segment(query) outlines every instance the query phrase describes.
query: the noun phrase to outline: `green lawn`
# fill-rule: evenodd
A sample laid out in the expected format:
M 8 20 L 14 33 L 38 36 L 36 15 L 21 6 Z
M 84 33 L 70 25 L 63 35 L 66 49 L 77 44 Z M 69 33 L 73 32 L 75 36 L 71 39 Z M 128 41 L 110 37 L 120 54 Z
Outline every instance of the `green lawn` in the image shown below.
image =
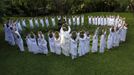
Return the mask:
M 119 14 L 122 16 L 126 17 L 126 21 L 129 25 L 128 33 L 127 34 L 127 38 L 126 42 L 121 44 L 120 47 L 112 49 L 111 51 L 108 51 L 103 54 L 99 54 L 99 53 L 94 54 L 90 53 L 82 57 L 76 58 L 78 59 L 73 60 L 69 57 L 64 57 L 66 56 L 60 55 L 60 56 L 49 53 L 46 57 L 46 55 L 37 54 L 39 55 L 34 55 L 28 52 L 20 53 L 20 51 L 16 48 L 18 47 L 12 47 L 7 44 L 4 40 L 4 35 L 2 31 L 2 25 L 0 28 L 0 69 L 0 75 L 133 75 L 134 73 L 134 32 L 133 27 L 134 29 L 134 18 L 133 14 L 129 13 L 92 13 L 84 15 L 111 15 Z

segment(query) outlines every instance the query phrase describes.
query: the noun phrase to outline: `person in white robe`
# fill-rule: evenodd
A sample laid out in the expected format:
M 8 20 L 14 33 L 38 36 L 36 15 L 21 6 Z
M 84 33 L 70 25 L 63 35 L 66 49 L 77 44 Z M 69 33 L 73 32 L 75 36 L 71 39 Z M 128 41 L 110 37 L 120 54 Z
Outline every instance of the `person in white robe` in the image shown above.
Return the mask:
M 52 25 L 55 26 L 56 25 L 55 18 L 56 17 L 51 17 Z
M 106 44 L 105 39 L 106 41 L 105 37 L 104 33 L 103 33 L 100 38 L 100 47 L 99 51 L 100 53 L 104 53 L 105 47 L 106 47 L 105 44 L 106 46 L 105 42 Z
M 69 56 L 70 44 L 70 35 L 71 29 L 69 25 L 68 28 L 64 26 L 62 26 L 60 30 L 61 40 L 61 44 L 62 52 L 65 56 Z
M 108 36 L 107 43 L 107 48 L 108 50 L 112 48 L 113 48 L 114 36 L 114 28 L 112 28 L 114 27 L 110 28 L 110 32 Z
M 72 32 L 71 36 L 70 34 L 71 38 L 70 48 L 70 52 L 72 59 L 73 59 L 77 58 L 77 54 L 78 46 L 77 48 L 78 44 L 78 39 L 77 35 L 78 37 L 77 32 L 73 31 L 75 32 Z
M 20 23 L 20 21 L 17 22 L 18 31 L 21 32 L 22 32 L 22 27 Z
M 30 48 L 32 48 L 30 39 L 30 35 L 29 33 L 26 37 L 26 42 L 28 49 L 28 51 L 32 53 L 32 49 Z
M 93 17 L 92 16 L 88 16 L 88 24 L 91 25 L 92 23 L 92 19 Z
M 39 23 L 37 18 L 34 18 L 34 20 L 36 27 L 39 27 Z
M 38 54 L 39 52 L 39 46 L 38 48 L 36 37 L 34 33 L 31 33 L 30 38 L 30 45 L 31 49 L 30 47 L 31 50 L 29 50 L 33 52 L 31 53 Z
M 94 53 L 98 51 L 98 35 L 96 33 L 93 37 L 92 47 L 91 52 Z
M 86 54 L 86 44 L 85 46 L 86 37 L 84 33 L 84 31 L 81 31 L 79 34 L 79 39 L 78 37 L 79 41 L 78 50 L 78 55 L 81 56 L 82 56 Z
M 98 51 L 98 35 L 99 27 L 98 27 L 95 32 L 94 37 L 93 35 L 92 47 L 91 52 L 94 53 Z
M 38 41 L 39 53 L 48 54 L 47 42 L 44 37 L 44 36 L 41 31 L 38 33 Z
M 40 18 L 40 22 L 42 26 L 43 28 L 44 26 L 44 19 L 42 18 Z
M 76 16 L 72 16 L 73 25 L 76 25 L 77 24 L 77 20 Z
M 81 15 L 81 25 L 84 25 L 84 15 Z
M 7 31 L 8 35 L 8 43 L 12 46 L 16 45 L 15 44 L 14 33 L 13 27 L 8 27 L 7 29 L 8 33 Z
M 25 29 L 27 27 L 26 24 L 25 19 L 23 19 L 22 21 L 22 25 Z
M 77 24 L 79 27 L 80 23 L 80 16 L 77 16 Z
M 57 16 L 57 19 L 60 20 L 61 20 L 61 16 Z
M 49 26 L 49 22 L 48 17 L 45 17 L 45 21 L 47 28 Z
M 34 28 L 33 22 L 33 19 L 31 17 L 29 20 L 31 30 L 32 29 Z
M 86 46 L 85 49 L 86 47 L 85 52 L 86 54 L 90 52 L 90 36 L 89 32 L 86 32 L 86 36 L 85 34 L 86 38 L 85 42 Z
M 125 42 L 126 40 L 127 28 L 128 30 L 127 25 L 128 24 L 126 24 L 122 26 L 121 33 L 121 42 Z
M 54 39 L 55 47 L 55 52 L 57 55 L 61 55 L 61 46 L 60 41 L 61 43 L 61 38 L 59 32 L 55 32 L 54 37 L 55 35 Z
M 19 48 L 21 52 L 24 52 L 24 46 L 23 41 L 21 37 L 21 36 L 18 31 L 15 31 L 16 43 Z
M 51 31 L 49 31 L 48 38 L 49 44 L 50 52 L 55 53 L 56 53 L 55 48 L 54 37 L 54 33 Z
M 71 25 L 72 23 L 71 18 L 68 18 L 68 24 Z

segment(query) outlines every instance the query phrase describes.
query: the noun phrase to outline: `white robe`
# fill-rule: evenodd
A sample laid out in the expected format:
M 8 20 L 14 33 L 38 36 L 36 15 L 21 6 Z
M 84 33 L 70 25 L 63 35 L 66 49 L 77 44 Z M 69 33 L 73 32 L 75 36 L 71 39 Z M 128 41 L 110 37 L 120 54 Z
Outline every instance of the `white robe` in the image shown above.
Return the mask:
M 89 15 L 88 17 L 88 23 L 89 25 L 92 24 L 92 19 Z
M 47 28 L 49 25 L 49 21 L 47 17 L 45 21 L 46 23 Z
M 80 17 L 78 15 L 77 20 L 77 24 L 79 27 L 80 23 Z
M 68 31 L 63 31 L 62 27 L 60 30 L 61 40 L 61 44 L 62 52 L 65 56 L 69 56 L 70 44 L 70 35 L 71 29 L 68 25 Z
M 73 23 L 73 25 L 76 25 L 77 21 L 76 23 L 76 17 L 72 17 Z
M 54 37 L 50 38 L 51 37 L 48 38 L 49 42 L 50 52 L 55 53 L 56 52 L 55 49 Z
M 104 53 L 106 43 L 105 45 L 105 38 L 104 34 L 102 34 L 100 40 L 100 48 L 99 52 L 102 53 Z
M 72 18 L 68 18 L 68 24 L 71 25 L 72 24 L 71 19 Z
M 60 45 L 61 38 L 59 37 L 58 39 L 54 38 L 55 48 L 55 53 L 59 55 L 61 55 L 61 43 Z
M 26 27 L 26 24 L 24 19 L 22 22 L 22 26 L 25 27 Z
M 37 43 L 36 38 L 30 38 L 30 48 L 31 46 L 30 50 L 31 48 L 30 52 L 31 51 L 35 54 L 39 53 L 39 49 Z
M 121 41 L 125 42 L 126 40 L 127 29 L 128 28 L 124 26 L 122 29 L 121 34 Z
M 84 25 L 84 15 L 82 15 L 81 18 L 81 25 Z
M 19 31 L 20 31 L 21 33 L 22 29 L 20 22 L 18 22 L 17 25 Z
M 72 57 L 72 59 L 76 58 L 77 54 L 78 47 L 77 49 L 78 40 L 77 37 L 75 40 L 71 38 L 70 49 L 70 53 Z
M 43 38 L 38 38 L 38 42 L 39 52 L 44 54 L 48 54 L 47 41 Z
M 42 27 L 44 27 L 44 23 L 43 19 L 40 19 L 40 24 L 41 22 Z
M 98 36 L 95 34 L 93 37 L 92 48 L 91 52 L 94 53 L 98 51 Z
M 85 55 L 86 51 L 85 53 L 86 47 L 85 43 L 86 37 L 80 38 L 79 36 L 79 42 L 78 51 L 78 55 L 81 56 Z
M 56 25 L 55 18 L 51 18 L 52 24 L 54 27 Z
M 90 36 L 88 37 L 87 35 L 86 37 L 85 42 L 86 48 L 85 46 L 86 50 L 85 48 L 85 53 L 88 53 L 90 51 Z
M 28 49 L 29 52 L 32 52 L 32 49 L 30 48 L 32 48 L 30 39 L 29 35 L 27 36 L 26 37 L 26 42 Z
M 16 37 L 15 35 L 16 39 L 16 43 L 22 53 L 24 50 L 24 46 L 23 41 L 21 37 L 21 36 L 18 31 L 15 31 Z M 20 37 L 17 37 L 18 36 Z
M 39 27 L 38 19 L 35 19 L 35 23 L 36 27 Z
M 30 26 L 30 28 L 33 29 L 34 28 L 33 21 L 32 19 L 29 20 Z
M 7 29 L 8 33 L 7 31 L 8 35 L 8 43 L 13 46 L 15 45 L 15 42 L 13 30 L 9 29 L 11 28 L 9 26 Z

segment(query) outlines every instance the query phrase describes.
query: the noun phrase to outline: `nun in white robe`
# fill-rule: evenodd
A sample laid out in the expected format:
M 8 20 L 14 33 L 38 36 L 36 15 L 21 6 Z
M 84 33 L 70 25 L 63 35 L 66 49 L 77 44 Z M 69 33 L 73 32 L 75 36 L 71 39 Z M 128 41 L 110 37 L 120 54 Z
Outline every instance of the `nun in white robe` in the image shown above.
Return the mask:
M 14 35 L 14 31 L 12 27 L 8 27 L 7 29 L 8 33 L 7 31 L 8 35 L 8 43 L 13 46 L 15 45 L 15 40 Z
M 77 19 L 76 16 L 72 16 L 73 24 L 74 25 L 78 24 L 77 23 Z
M 90 49 L 90 35 L 88 34 L 84 35 L 86 36 L 85 42 L 86 48 L 85 46 L 86 50 L 85 48 L 85 54 L 89 53 Z
M 36 27 L 39 27 L 39 23 L 37 18 L 34 19 Z
M 105 36 L 106 35 L 102 34 L 100 40 L 100 48 L 99 52 L 102 53 L 104 53 L 106 43 L 105 45 Z
M 49 33 L 48 35 L 49 37 L 48 38 L 50 50 L 50 52 L 55 53 L 56 53 L 55 48 L 54 36 L 53 32 L 51 37 Z
M 80 36 L 79 37 L 78 39 L 79 39 L 79 45 L 78 45 L 78 54 L 79 56 L 82 56 L 86 54 L 86 45 L 85 45 L 86 37 L 85 34 L 83 34 L 83 38 L 81 38 Z M 80 35 L 80 34 L 79 34 Z
M 43 18 L 40 18 L 40 22 L 42 26 L 43 28 L 44 26 L 44 22 Z
M 81 25 L 84 25 L 84 15 L 81 15 Z
M 31 50 L 34 54 L 38 54 L 39 53 L 39 49 L 37 44 L 36 37 L 33 33 L 32 35 L 35 37 L 31 37 L 30 35 L 30 45 L 31 49 L 30 52 Z
M 108 36 L 107 43 L 107 48 L 109 49 L 113 48 L 114 40 L 114 35 L 115 37 L 114 32 L 114 30 L 113 32 L 111 28 L 110 27 L 110 32 Z
M 21 37 L 21 36 L 18 31 L 15 31 L 16 43 L 19 48 L 21 52 L 24 52 L 24 46 L 23 41 Z
M 61 46 L 60 41 L 61 43 L 61 37 L 59 35 L 59 38 L 54 37 L 55 48 L 55 52 L 57 55 L 61 55 Z
M 68 26 L 68 30 L 66 31 L 63 30 L 63 26 L 60 30 L 61 40 L 61 44 L 62 52 L 65 56 L 69 56 L 70 44 L 70 34 L 71 30 L 70 26 Z
M 48 54 L 47 41 L 45 39 L 43 34 L 40 34 L 40 37 L 38 37 L 38 41 L 39 53 Z
M 126 26 L 123 26 L 121 33 L 121 41 L 125 42 L 126 40 L 127 28 Z
M 79 27 L 80 23 L 80 16 L 77 16 L 77 24 Z
M 25 29 L 26 27 L 26 23 L 24 18 L 22 21 L 22 25 Z
M 94 53 L 98 51 L 98 35 L 96 33 L 93 37 L 92 47 L 91 52 Z
M 71 19 L 72 18 L 68 18 L 68 24 L 71 25 L 72 24 Z
M 70 48 L 70 52 L 72 59 L 75 59 L 77 56 L 78 44 L 78 40 L 77 35 L 75 39 L 71 38 Z
M 45 19 L 46 26 L 48 27 L 49 25 L 49 21 L 47 17 Z
M 33 21 L 32 17 L 30 20 L 29 18 L 30 28 L 33 29 L 34 28 Z
M 17 22 L 18 31 L 21 32 L 22 32 L 22 27 L 20 23 L 20 22 L 21 21 Z
M 92 17 L 88 16 L 88 24 L 91 25 L 92 23 Z
M 30 48 L 32 48 L 30 39 L 30 35 L 29 33 L 26 37 L 26 42 L 28 49 L 28 51 L 32 53 L 32 49 Z
M 55 18 L 56 17 L 52 17 L 51 19 L 53 27 L 54 26 L 56 25 Z

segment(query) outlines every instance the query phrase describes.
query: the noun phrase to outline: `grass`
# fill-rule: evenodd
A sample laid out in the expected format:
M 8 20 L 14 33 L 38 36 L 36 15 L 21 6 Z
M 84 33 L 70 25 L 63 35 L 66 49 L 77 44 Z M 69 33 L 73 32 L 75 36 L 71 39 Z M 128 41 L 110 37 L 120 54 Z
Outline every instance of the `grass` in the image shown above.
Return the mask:
M 16 48 L 18 47 L 12 47 L 7 44 L 4 40 L 4 35 L 2 30 L 2 26 L 0 29 L 0 70 L 0 75 L 133 75 L 134 73 L 134 45 L 133 47 L 134 41 L 133 42 L 134 36 L 134 30 L 133 32 L 134 24 L 134 18 L 132 13 L 105 13 L 101 12 L 103 13 L 96 13 L 84 14 L 87 15 L 106 15 L 113 14 L 111 15 L 119 14 L 122 16 L 126 17 L 126 21 L 129 25 L 128 33 L 127 34 L 127 38 L 126 42 L 121 44 L 120 47 L 112 49 L 111 51 L 108 51 L 103 54 L 96 53 L 96 54 L 89 53 L 89 54 L 74 60 L 73 61 L 70 57 L 66 57 L 62 55 L 60 56 L 49 53 L 46 57 L 46 55 L 37 54 L 39 55 L 34 55 L 26 51 L 27 52 L 22 53 Z

